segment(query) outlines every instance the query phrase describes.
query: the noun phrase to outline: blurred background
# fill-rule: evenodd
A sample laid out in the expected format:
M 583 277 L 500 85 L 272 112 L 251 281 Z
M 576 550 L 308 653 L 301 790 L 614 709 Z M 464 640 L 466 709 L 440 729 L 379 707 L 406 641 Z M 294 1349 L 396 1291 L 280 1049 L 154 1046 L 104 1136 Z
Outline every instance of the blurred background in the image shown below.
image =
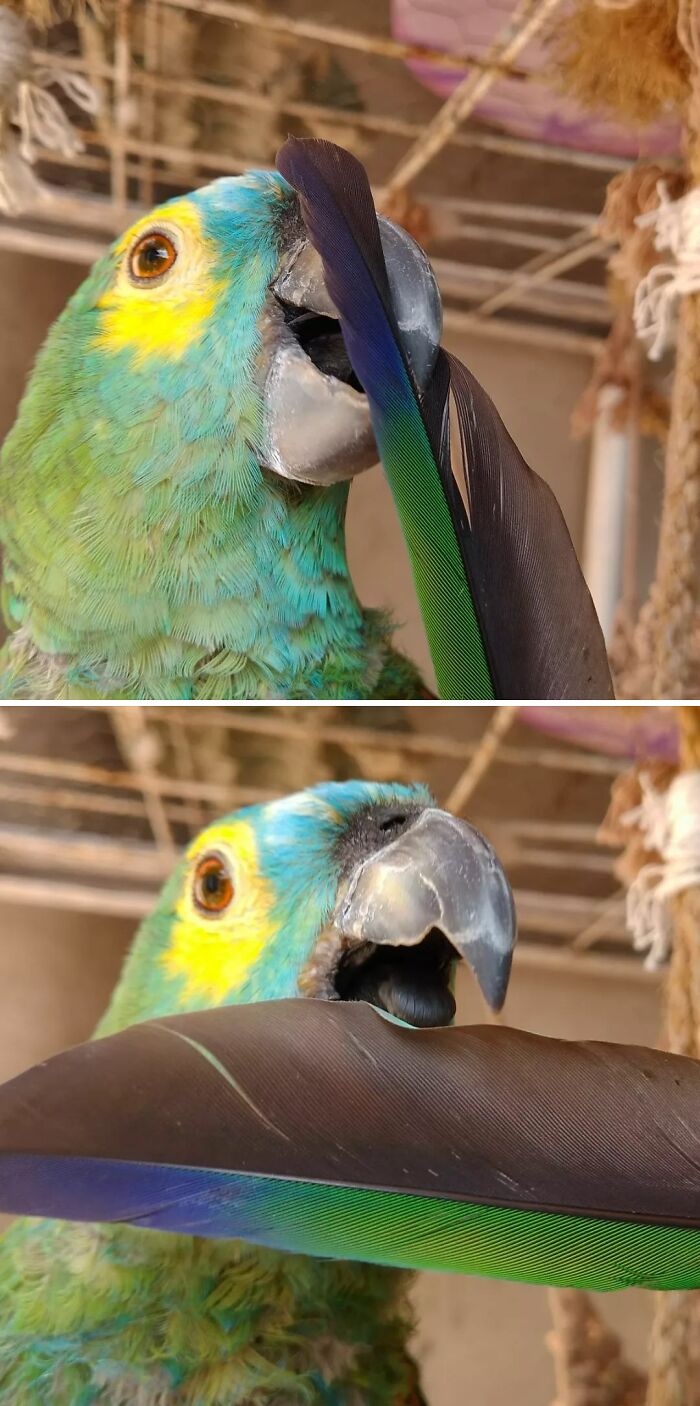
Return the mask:
M 520 936 L 504 1019 L 514 1025 L 557 1036 L 657 1044 L 662 1027 L 662 981 L 633 949 L 625 924 L 625 886 L 650 855 L 633 818 L 643 772 L 660 788 L 667 786 L 679 763 L 678 712 L 697 714 L 698 709 L 422 707 L 48 707 L 0 709 L 0 1080 L 89 1035 L 109 996 L 133 933 L 183 844 L 211 818 L 328 778 L 427 781 L 440 804 L 468 817 L 495 845 L 515 890 Z M 554 1365 L 547 1344 L 553 1306 L 544 1289 L 427 1274 L 417 1282 L 418 1347 L 430 1406 L 461 1406 L 465 1399 L 487 1406 L 515 1399 L 522 1406 L 542 1406 L 555 1395 Z M 633 1291 L 605 1298 L 605 1322 L 622 1333 L 628 1361 L 644 1367 L 654 1296 Z M 469 975 L 464 973 L 459 986 L 458 1020 L 478 1022 L 488 1018 Z M 641 1396 L 616 1397 L 632 1406 Z

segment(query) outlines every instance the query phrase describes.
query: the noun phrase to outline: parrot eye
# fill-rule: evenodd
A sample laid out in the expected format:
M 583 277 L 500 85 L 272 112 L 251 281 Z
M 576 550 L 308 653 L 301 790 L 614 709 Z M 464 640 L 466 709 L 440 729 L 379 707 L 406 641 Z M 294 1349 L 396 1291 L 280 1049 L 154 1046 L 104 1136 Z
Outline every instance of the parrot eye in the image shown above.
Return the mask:
M 177 251 L 172 240 L 161 232 L 153 231 L 140 238 L 129 255 L 129 271 L 133 279 L 138 282 L 153 281 L 169 271 L 177 259 Z
M 228 908 L 234 896 L 234 882 L 226 863 L 218 853 L 210 853 L 203 856 L 198 862 L 195 870 L 193 890 L 194 901 L 197 908 L 204 913 L 212 915 L 220 914 Z

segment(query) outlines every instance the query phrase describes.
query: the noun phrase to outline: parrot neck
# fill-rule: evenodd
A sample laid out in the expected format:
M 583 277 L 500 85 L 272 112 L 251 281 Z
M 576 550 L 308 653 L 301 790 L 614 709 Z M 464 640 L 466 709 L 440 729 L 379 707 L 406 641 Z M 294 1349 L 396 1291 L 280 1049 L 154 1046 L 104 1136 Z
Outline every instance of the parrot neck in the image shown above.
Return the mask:
M 96 531 L 93 521 L 54 524 L 51 546 L 35 532 L 20 540 L 16 515 L 5 519 L 5 601 L 15 632 L 6 645 L 0 691 L 3 696 L 207 699 L 370 698 L 387 663 L 390 623 L 376 612 L 363 611 L 350 578 L 343 534 L 348 485 L 309 489 L 277 479 L 252 464 L 253 483 L 244 506 L 234 513 L 219 498 L 202 505 L 202 494 L 171 491 L 162 520 L 154 523 L 152 507 L 137 516 L 130 496 L 123 523 L 117 517 L 120 500 L 108 505 L 113 517 L 95 552 L 86 539 Z
M 406 1406 L 414 1400 L 415 1370 L 405 1350 L 412 1324 L 402 1293 L 407 1277 L 379 1267 L 310 1259 L 249 1245 L 114 1226 L 75 1225 L 58 1222 L 20 1222 L 0 1241 L 0 1404 L 6 1406 L 21 1400 L 31 1406 L 51 1400 L 63 1406 L 100 1399 L 107 1381 L 109 1400 L 155 1406 L 187 1401 L 235 1406 L 281 1402 L 292 1406 Z

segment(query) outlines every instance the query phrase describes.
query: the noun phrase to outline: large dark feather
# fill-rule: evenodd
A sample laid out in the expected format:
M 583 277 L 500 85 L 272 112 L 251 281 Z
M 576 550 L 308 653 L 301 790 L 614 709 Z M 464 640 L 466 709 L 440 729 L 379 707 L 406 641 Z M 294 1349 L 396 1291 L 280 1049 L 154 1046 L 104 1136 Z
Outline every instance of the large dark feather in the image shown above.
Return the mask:
M 351 363 L 369 399 L 376 439 L 406 539 L 441 695 L 456 698 L 611 698 L 613 693 L 603 636 L 560 509 L 549 487 L 527 466 L 482 387 L 456 358 L 440 352 L 432 381 L 422 397 L 418 393 L 393 312 L 374 206 L 364 167 L 348 153 L 328 142 L 290 138 L 277 156 L 279 170 L 298 191 L 309 236 L 322 258 L 328 290 L 337 308 Z
M 397 1024 L 365 1004 L 296 1000 L 225 1008 L 154 1021 L 61 1054 L 0 1088 L 0 1211 L 82 1220 L 114 1220 L 211 1236 L 233 1236 L 309 1253 L 603 1288 L 632 1284 L 658 1286 L 700 1285 L 700 1067 L 691 1060 L 621 1045 L 576 1045 L 490 1026 L 416 1031 Z
M 663 1287 L 700 1285 L 700 1068 L 695 1062 L 639 1048 L 561 1042 L 492 1026 L 412 1031 L 363 1004 L 293 1000 L 219 1009 L 155 1021 L 68 1051 L 0 1088 L 0 1211 L 88 1220 L 113 1220 L 214 1236 L 237 1236 L 291 1250 L 602 1288 L 634 1283 Z

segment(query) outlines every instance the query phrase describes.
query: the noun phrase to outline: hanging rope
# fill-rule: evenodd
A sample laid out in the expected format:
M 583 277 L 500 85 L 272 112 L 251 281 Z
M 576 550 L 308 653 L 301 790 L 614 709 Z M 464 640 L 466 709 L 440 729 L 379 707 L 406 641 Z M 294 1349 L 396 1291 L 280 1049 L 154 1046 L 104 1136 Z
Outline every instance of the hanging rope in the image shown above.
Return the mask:
M 656 970 L 665 962 L 671 949 L 673 934 L 673 915 L 670 900 L 675 896 L 700 885 L 700 770 L 690 770 L 679 775 L 665 791 L 657 790 L 647 775 L 641 774 L 642 802 L 622 817 L 623 823 L 640 829 L 645 838 L 645 848 L 659 852 L 660 862 L 642 866 L 628 891 L 627 904 L 627 922 L 636 949 L 647 951 L 645 967 Z
M 678 709 L 681 738 L 681 774 L 662 762 L 634 768 L 614 781 L 609 810 L 599 836 L 602 842 L 626 847 L 614 868 L 618 878 L 630 886 L 632 916 L 640 915 L 639 929 L 656 957 L 671 953 L 665 997 L 664 1046 L 676 1053 L 700 1058 L 700 707 Z M 555 1331 L 548 1342 L 555 1359 L 558 1406 L 642 1406 L 700 1406 L 700 1294 L 677 1292 L 659 1295 L 651 1343 L 647 1393 L 642 1375 L 623 1359 L 619 1344 L 585 1293 L 559 1289 L 549 1294 Z
M 666 464 L 664 495 L 655 581 L 648 600 L 641 613 L 635 635 L 637 657 L 650 659 L 650 697 L 679 699 L 696 696 L 700 680 L 700 303 L 695 276 L 679 302 L 676 364 L 671 403 L 671 415 Z M 680 205 L 680 213 L 659 216 L 666 223 L 664 237 L 675 239 L 679 251 L 693 243 L 700 248 L 697 235 L 700 179 L 700 24 L 697 0 L 678 0 L 678 38 L 690 60 L 691 90 L 686 109 L 686 148 L 690 193 Z M 673 273 L 670 281 L 678 283 L 678 271 Z
M 547 1341 L 554 1359 L 557 1396 L 555 1406 L 641 1406 L 644 1401 L 645 1379 L 642 1373 L 624 1359 L 619 1338 L 602 1321 L 589 1295 L 581 1291 L 563 1289 L 550 1291 L 550 1306 L 554 1328 Z
M 660 251 L 669 250 L 674 260 L 657 263 L 641 281 L 636 290 L 634 306 L 634 320 L 638 337 L 648 343 L 648 355 L 651 360 L 659 360 L 671 343 L 674 315 L 679 297 L 700 291 L 700 189 L 694 188 L 679 200 L 672 200 L 664 181 L 660 181 L 658 187 L 659 203 L 656 209 L 638 217 L 637 223 L 641 228 L 650 227 L 654 233 L 654 247 Z
M 616 612 L 609 652 L 618 697 L 640 698 L 650 694 L 652 664 L 649 650 L 643 661 L 637 656 L 635 630 L 639 611 L 638 588 L 638 528 L 641 436 L 646 435 L 665 441 L 668 435 L 669 406 L 667 397 L 655 386 L 647 370 L 634 325 L 633 308 L 638 285 L 651 274 L 661 258 L 654 242 L 653 216 L 659 207 L 661 184 L 673 200 L 685 194 L 686 175 L 657 163 L 642 163 L 611 180 L 597 230 L 614 248 L 608 259 L 608 291 L 614 314 L 611 330 L 595 359 L 592 376 L 572 415 L 573 435 L 591 435 L 598 414 L 601 391 L 611 386 L 620 392 L 613 419 L 614 428 L 627 432 L 629 448 L 625 495 L 622 596 Z
M 68 158 L 80 152 L 83 146 L 58 100 L 47 88 L 55 84 L 83 112 L 93 116 L 97 109 L 97 98 L 91 86 L 81 75 L 41 68 L 32 58 L 30 30 L 26 19 L 9 9 L 0 5 L 0 210 L 12 215 L 29 204 L 40 192 L 41 186 L 29 169 L 41 150 L 55 151 Z
M 675 1053 L 700 1059 L 700 707 L 685 707 L 677 710 L 681 743 L 680 773 L 661 762 L 635 767 L 614 781 L 610 807 L 599 836 L 606 843 L 626 846 L 615 866 L 615 874 L 634 891 L 643 895 L 642 911 L 648 920 L 640 927 L 650 938 L 660 937 L 670 957 L 665 992 L 663 1046 Z M 700 1294 L 671 1292 L 658 1295 L 652 1335 L 646 1406 L 700 1406 L 700 1374 L 697 1369 L 700 1349 Z M 640 911 L 634 897 L 631 902 L 632 916 Z M 661 942 L 655 955 L 661 956 Z M 645 907 L 648 896 L 652 906 Z
M 676 798 L 652 823 L 657 837 L 665 843 L 666 865 L 684 867 L 688 881 L 694 872 L 695 883 L 684 883 L 681 891 L 669 899 L 669 926 L 672 943 L 666 990 L 664 1044 L 672 1052 L 700 1058 L 700 883 L 696 874 L 700 865 L 700 839 L 694 818 L 700 786 L 700 708 L 688 707 L 679 709 L 682 775 L 671 784 Z M 694 1291 L 659 1294 L 651 1341 L 647 1406 L 691 1406 L 697 1399 L 697 1385 L 694 1360 L 699 1318 L 700 1296 Z M 689 799 L 690 817 L 679 819 L 682 797 Z M 679 859 L 682 849 L 686 859 Z
M 700 25 L 697 0 L 657 3 L 639 0 L 635 6 L 581 5 L 572 11 L 573 30 L 563 24 L 558 63 L 571 91 L 581 95 L 590 79 L 589 101 L 601 101 L 600 83 L 608 76 L 607 101 L 622 113 L 649 121 L 658 106 L 676 105 L 684 114 L 686 173 L 655 165 L 641 165 L 610 183 L 600 233 L 619 242 L 620 248 L 610 260 L 612 302 L 625 308 L 625 298 L 635 301 L 638 327 L 649 333 L 654 354 L 659 355 L 675 325 L 677 353 L 670 408 L 663 504 L 654 583 L 632 631 L 627 620 L 622 624 L 622 677 L 616 670 L 616 683 L 621 696 L 684 699 L 700 695 L 700 193 Z M 655 415 L 663 432 L 663 416 Z

